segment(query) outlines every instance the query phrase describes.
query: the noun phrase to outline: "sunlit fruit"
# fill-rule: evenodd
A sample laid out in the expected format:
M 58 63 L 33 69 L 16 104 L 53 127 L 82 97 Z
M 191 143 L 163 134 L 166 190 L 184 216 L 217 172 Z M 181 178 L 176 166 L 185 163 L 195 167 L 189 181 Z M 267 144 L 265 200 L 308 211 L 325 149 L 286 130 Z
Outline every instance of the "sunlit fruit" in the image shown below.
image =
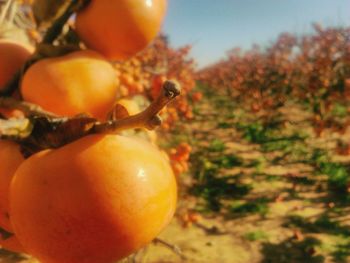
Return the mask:
M 175 179 L 168 162 L 160 151 L 145 141 L 114 135 L 90 135 L 56 150 L 48 150 L 35 154 L 24 162 L 17 171 L 11 185 L 11 216 L 16 235 L 27 251 L 45 263 L 112 263 L 126 256 L 145 245 L 156 237 L 163 228 L 168 224 L 174 213 L 176 204 L 177 194 Z
M 115 71 L 111 65 L 100 55 L 94 51 L 86 50 L 71 53 L 60 57 L 44 59 L 31 66 L 24 76 L 21 87 L 21 90 L 24 100 L 37 104 L 46 110 L 64 116 L 72 116 L 82 113 L 86 113 L 96 118 L 103 119 L 112 107 L 114 103 L 117 90 Z
M 24 249 L 19 242 L 12 232 L 13 231 L 12 226 L 10 221 L 9 204 L 9 196 L 10 184 L 14 174 L 16 170 L 19 166 L 24 160 L 24 159 L 20 152 L 19 146 L 15 143 L 10 141 L 0 140 L 0 228 L 5 231 L 0 231 L 0 247 L 10 251 L 23 253 Z
M 204 95 L 200 92 L 194 92 L 192 95 L 192 99 L 194 102 L 198 102 L 202 100 L 203 96 Z
M 12 226 L 10 222 L 9 204 L 9 200 L 10 184 L 15 172 L 19 166 L 24 160 L 24 159 L 20 151 L 19 145 L 11 141 L 4 140 L 0 140 L 0 227 L 7 231 L 12 231 Z
M 157 75 L 153 77 L 151 87 L 151 95 L 153 99 L 154 99 L 159 96 L 160 92 L 164 82 L 167 80 L 166 76 L 162 75 Z
M 19 43 L 5 40 L 0 40 L 0 90 L 11 80 L 16 72 L 17 72 L 30 56 L 33 51 L 31 47 L 28 47 Z
M 92 0 L 89 5 L 77 14 L 76 21 L 76 30 L 79 36 L 86 45 L 90 48 L 100 52 L 110 59 L 115 60 L 125 59 L 134 55 L 146 47 L 156 36 L 160 30 L 161 25 L 166 12 L 167 0 Z
M 128 111 L 129 115 L 134 115 L 140 112 L 141 111 L 140 108 L 137 103 L 130 99 L 128 99 L 124 98 L 119 100 L 115 103 L 118 105 L 118 104 L 122 106 Z

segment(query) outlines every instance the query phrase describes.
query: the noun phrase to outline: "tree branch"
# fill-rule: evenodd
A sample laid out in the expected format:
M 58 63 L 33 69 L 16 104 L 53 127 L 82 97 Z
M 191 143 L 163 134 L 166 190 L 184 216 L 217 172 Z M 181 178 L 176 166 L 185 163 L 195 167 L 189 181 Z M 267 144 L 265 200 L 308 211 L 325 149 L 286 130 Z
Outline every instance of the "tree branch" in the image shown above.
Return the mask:
M 83 115 L 70 118 L 64 117 L 58 117 L 51 113 L 43 111 L 40 107 L 29 103 L 8 98 L 0 98 L 0 107 L 4 107 L 12 109 L 21 109 L 29 115 L 28 118 L 4 120 L 0 120 L 0 138 L 14 140 L 20 143 L 25 149 L 26 156 L 28 156 L 42 150 L 50 148 L 57 148 L 90 134 L 114 134 L 127 129 L 144 128 L 152 130 L 161 124 L 161 120 L 158 114 L 165 106 L 180 94 L 180 86 L 176 83 L 172 81 L 166 81 L 163 85 L 163 89 L 158 98 L 151 103 L 145 110 L 138 114 L 120 119 L 104 122 L 100 122 L 93 118 Z

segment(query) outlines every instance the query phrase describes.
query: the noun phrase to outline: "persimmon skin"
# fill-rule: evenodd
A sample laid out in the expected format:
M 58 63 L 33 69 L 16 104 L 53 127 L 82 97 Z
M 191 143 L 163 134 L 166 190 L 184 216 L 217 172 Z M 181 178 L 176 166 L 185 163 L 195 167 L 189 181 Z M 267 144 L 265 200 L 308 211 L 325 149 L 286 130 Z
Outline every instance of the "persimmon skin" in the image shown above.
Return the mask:
M 121 60 L 126 59 L 134 55 L 146 47 L 156 36 L 160 30 L 166 12 L 167 0 L 92 0 L 89 5 L 78 13 L 76 19 L 76 30 L 79 36 L 88 47 L 101 53 L 111 60 Z
M 143 141 L 115 135 L 90 135 L 56 150 L 47 150 L 34 155 L 25 161 L 17 171 L 11 185 L 11 209 L 12 223 L 18 238 L 28 252 L 43 262 L 48 263 L 111 263 L 128 255 L 145 245 L 156 237 L 163 228 L 168 224 L 174 213 L 177 199 L 176 182 L 169 163 L 156 148 Z
M 4 87 L 14 76 L 14 75 L 29 58 L 33 52 L 32 48 L 16 42 L 8 40 L 0 40 L 0 92 Z
M 24 159 L 20 152 L 19 146 L 15 143 L 10 141 L 0 140 L 0 228 L 12 234 L 13 230 L 10 220 L 9 206 L 9 202 L 10 184 L 16 170 L 19 166 L 24 160 Z M 23 248 L 17 239 L 15 235 L 8 237 L 3 237 L 0 233 L 0 247 L 14 252 L 24 253 L 24 249 Z
M 10 221 L 9 206 L 9 199 L 10 187 L 11 181 L 17 169 L 24 160 L 24 159 L 20 151 L 19 145 L 11 141 L 4 140 L 0 140 L 0 227 L 7 231 L 12 232 L 13 231 L 12 226 Z
M 37 104 L 46 110 L 64 116 L 73 116 L 81 113 L 85 113 L 99 119 L 104 119 L 106 115 L 113 105 L 117 91 L 116 78 L 115 72 L 112 66 L 99 54 L 90 50 L 84 50 L 71 53 L 60 57 L 44 59 L 36 63 L 28 69 L 24 76 L 21 87 L 21 92 L 25 101 Z
M 141 112 L 140 108 L 136 102 L 130 99 L 122 98 L 117 101 L 116 104 L 118 104 L 122 106 L 128 111 L 129 115 L 135 115 Z

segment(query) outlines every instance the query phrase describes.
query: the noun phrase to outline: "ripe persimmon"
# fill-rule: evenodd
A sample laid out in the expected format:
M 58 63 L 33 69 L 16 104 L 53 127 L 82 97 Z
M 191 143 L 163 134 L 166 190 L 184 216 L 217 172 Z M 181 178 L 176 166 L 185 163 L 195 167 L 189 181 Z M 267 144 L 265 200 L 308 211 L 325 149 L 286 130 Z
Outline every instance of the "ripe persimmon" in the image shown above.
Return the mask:
M 114 104 L 117 91 L 116 78 L 115 72 L 112 66 L 99 54 L 93 51 L 87 50 L 75 52 L 59 57 L 43 59 L 31 66 L 24 75 L 21 87 L 21 92 L 24 100 L 37 104 L 46 110 L 64 116 L 73 116 L 82 113 L 86 113 L 92 116 L 103 120 Z
M 156 237 L 163 228 L 167 225 L 174 214 L 177 196 L 176 183 L 171 167 L 160 151 L 145 141 L 116 135 L 90 135 L 58 149 L 42 151 L 28 158 L 18 169 L 12 182 L 10 200 L 12 223 L 18 238 L 28 252 L 43 262 L 48 263 L 111 263 L 128 255 L 145 245 Z
M 100 52 L 108 58 L 114 60 L 127 59 L 143 49 L 155 38 L 159 31 L 166 12 L 167 0 L 92 0 L 89 5 L 78 13 L 76 19 L 76 31 L 83 42 L 90 48 Z
M 153 99 L 154 99 L 159 96 L 160 93 L 163 85 L 164 83 L 167 79 L 165 75 L 157 75 L 152 78 L 151 91 L 151 95 Z
M 19 166 L 24 160 L 23 156 L 20 152 L 19 146 L 15 143 L 10 141 L 0 140 L 0 227 L 7 232 L 12 233 L 12 226 L 10 221 L 9 206 L 9 200 L 10 184 L 16 170 Z M 23 248 L 17 239 L 13 234 L 6 235 L 2 235 L 0 231 L 0 247 L 11 251 L 23 253 L 24 249 Z
M 125 98 L 119 99 L 116 103 L 117 106 L 118 104 L 122 106 L 128 111 L 129 115 L 133 115 L 137 114 L 141 111 L 140 108 L 136 102 L 130 99 Z
M 20 165 L 24 160 L 24 159 L 20 151 L 19 145 L 11 141 L 4 140 L 0 140 L 0 227 L 8 231 L 12 232 L 12 226 L 10 222 L 9 206 L 9 202 L 10 184 L 15 172 Z
M 30 56 L 34 50 L 32 48 L 16 42 L 8 40 L 0 40 L 0 90 L 10 81 L 16 72 L 17 72 Z

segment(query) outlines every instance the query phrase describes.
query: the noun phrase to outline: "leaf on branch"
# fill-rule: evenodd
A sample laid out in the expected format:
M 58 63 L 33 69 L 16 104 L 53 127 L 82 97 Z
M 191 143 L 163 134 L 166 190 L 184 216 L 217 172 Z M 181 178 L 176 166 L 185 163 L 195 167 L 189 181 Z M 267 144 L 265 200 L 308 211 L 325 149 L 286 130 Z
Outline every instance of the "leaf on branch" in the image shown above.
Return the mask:
M 67 0 L 35 0 L 33 4 L 33 11 L 35 19 L 39 27 L 43 28 L 47 28 L 53 21 L 63 14 L 69 5 L 71 1 Z

